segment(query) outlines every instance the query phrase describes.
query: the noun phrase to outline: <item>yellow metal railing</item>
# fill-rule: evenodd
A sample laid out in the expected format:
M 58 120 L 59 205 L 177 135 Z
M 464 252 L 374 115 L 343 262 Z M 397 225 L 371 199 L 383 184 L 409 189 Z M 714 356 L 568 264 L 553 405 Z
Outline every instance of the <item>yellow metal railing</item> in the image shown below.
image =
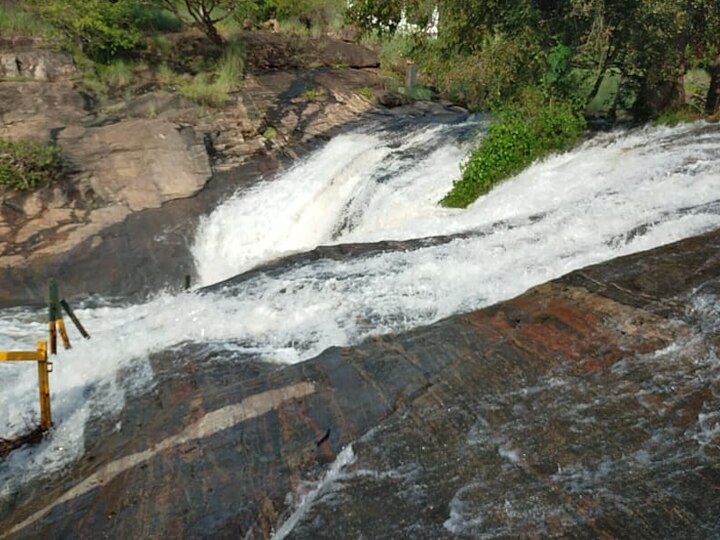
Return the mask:
M 62 316 L 62 309 L 66 312 L 84 338 L 89 339 L 90 337 L 66 301 L 59 298 L 58 289 L 55 279 L 50 279 L 49 284 L 49 349 L 47 341 L 38 341 L 36 351 L 0 351 L 0 362 L 23 361 L 37 361 L 39 386 L 40 408 L 41 416 L 40 427 L 41 431 L 48 431 L 52 425 L 50 399 L 49 374 L 52 370 L 52 363 L 48 361 L 48 353 L 57 355 L 57 336 L 59 332 L 65 349 L 71 349 L 70 343 Z
M 39 392 L 41 419 L 40 426 L 43 431 L 50 429 L 52 422 L 50 401 L 49 374 L 52 370 L 52 363 L 48 362 L 47 349 L 47 342 L 43 341 L 38 341 L 36 351 L 0 351 L 0 362 L 21 361 L 36 361 L 38 369 Z

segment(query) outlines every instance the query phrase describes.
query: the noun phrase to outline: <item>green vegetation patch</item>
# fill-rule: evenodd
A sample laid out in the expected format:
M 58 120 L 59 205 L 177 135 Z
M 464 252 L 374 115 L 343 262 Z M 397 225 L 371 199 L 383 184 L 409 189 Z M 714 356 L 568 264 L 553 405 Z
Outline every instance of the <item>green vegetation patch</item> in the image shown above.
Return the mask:
M 212 82 L 208 75 L 201 73 L 194 77 L 190 83 L 184 85 L 179 88 L 179 93 L 201 105 L 212 107 L 222 107 L 229 99 L 226 91 L 218 85 Z
M 369 87 L 365 86 L 366 87 L 362 87 L 358 90 L 358 94 L 362 97 L 368 100 L 372 100 L 374 96 L 373 90 Z
M 43 20 L 39 18 L 28 10 L 15 5 L 4 5 L 0 4 L 0 35 L 5 36 L 45 36 L 50 33 L 51 27 Z
M 180 94 L 192 100 L 201 105 L 218 108 L 224 106 L 230 98 L 229 94 L 241 88 L 244 74 L 245 62 L 245 52 L 240 43 L 235 41 L 229 41 L 223 55 L 217 65 L 214 73 L 201 73 L 195 76 L 190 83 L 180 85 L 179 90 Z M 169 78 L 167 71 L 163 77 Z
M 680 109 L 662 112 L 653 122 L 654 125 L 664 125 L 672 127 L 682 123 L 686 123 L 696 121 L 702 118 L 702 115 L 696 110 L 686 107 Z
M 272 141 L 276 139 L 278 134 L 277 130 L 273 127 L 271 126 L 267 128 L 266 128 L 262 135 L 266 140 Z
M 310 88 L 306 90 L 305 90 L 302 95 L 306 100 L 311 101 L 315 101 L 320 98 L 321 94 L 321 91 L 316 88 Z
M 555 150 L 562 150 L 571 147 L 583 132 L 586 126 L 584 118 L 569 105 L 561 103 L 554 103 L 541 107 L 534 114 L 520 108 L 514 108 L 501 111 L 491 125 L 487 133 L 462 167 L 462 177 L 454 183 L 452 190 L 440 201 L 443 206 L 465 208 L 483 194 L 489 191 L 495 184 L 516 174 L 536 160 Z
M 20 191 L 30 191 L 58 180 L 66 170 L 66 163 L 58 146 L 53 144 L 46 144 L 30 141 L 13 141 L 0 139 L 0 186 L 5 186 Z
M 428 101 L 432 99 L 433 93 L 431 89 L 425 87 L 420 85 L 415 86 L 410 88 L 406 87 L 400 87 L 399 92 L 403 95 L 413 100 L 420 101 Z

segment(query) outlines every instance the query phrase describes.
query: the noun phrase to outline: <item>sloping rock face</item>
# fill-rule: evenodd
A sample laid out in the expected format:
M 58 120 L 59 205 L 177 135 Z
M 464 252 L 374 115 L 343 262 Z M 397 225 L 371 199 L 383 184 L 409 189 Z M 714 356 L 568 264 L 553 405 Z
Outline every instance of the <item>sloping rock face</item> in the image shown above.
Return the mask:
M 353 348 L 331 349 L 310 361 L 282 368 L 196 343 L 153 356 L 154 389 L 130 399 L 120 418 L 92 425 L 85 456 L 68 475 L 23 488 L 0 512 L 0 531 L 15 538 L 58 536 L 268 538 L 358 538 L 546 537 L 601 538 L 717 538 L 720 482 L 720 365 L 717 354 L 720 343 L 720 230 L 696 238 L 577 271 L 509 301 L 398 336 L 380 337 Z
M 192 128 L 161 119 L 130 119 L 124 122 L 103 123 L 91 112 L 92 104 L 87 96 L 65 83 L 6 83 L 0 84 L 0 136 L 56 141 L 62 148 L 73 172 L 66 181 L 30 194 L 10 192 L 0 194 L 0 304 L 12 303 L 14 299 L 30 301 L 42 298 L 45 280 L 75 263 L 71 251 L 81 245 L 92 250 L 103 243 L 102 232 L 122 222 L 134 212 L 157 208 L 172 200 L 189 197 L 200 191 L 213 174 L 203 139 Z M 94 281 L 69 284 L 69 293 L 93 287 L 107 272 L 100 272 L 93 266 Z

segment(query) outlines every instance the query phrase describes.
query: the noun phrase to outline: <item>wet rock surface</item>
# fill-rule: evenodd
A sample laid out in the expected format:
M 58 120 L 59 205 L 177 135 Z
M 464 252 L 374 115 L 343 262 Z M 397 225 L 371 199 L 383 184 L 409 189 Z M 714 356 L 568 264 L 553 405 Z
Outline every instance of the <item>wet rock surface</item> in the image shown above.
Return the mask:
M 506 302 L 404 334 L 373 339 L 351 348 L 334 348 L 309 361 L 291 366 L 268 365 L 217 344 L 185 344 L 152 356 L 153 386 L 135 390 L 119 417 L 91 423 L 84 457 L 65 475 L 21 488 L 0 510 L 0 531 L 21 539 L 43 535 L 77 537 L 229 537 L 344 538 L 690 537 L 717 538 L 720 478 L 719 381 L 720 232 L 715 232 L 577 271 Z

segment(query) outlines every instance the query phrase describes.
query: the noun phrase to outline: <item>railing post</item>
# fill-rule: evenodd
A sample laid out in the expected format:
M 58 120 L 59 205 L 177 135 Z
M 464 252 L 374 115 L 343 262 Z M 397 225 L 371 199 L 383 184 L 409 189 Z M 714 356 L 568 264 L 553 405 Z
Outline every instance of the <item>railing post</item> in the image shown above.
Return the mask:
M 47 343 L 43 341 L 37 342 L 38 359 L 37 363 L 38 369 L 39 391 L 41 417 L 40 426 L 43 431 L 49 430 L 52 425 L 50 398 L 49 377 L 52 364 L 47 361 Z
M 78 330 L 85 339 L 91 338 L 85 329 L 78 319 L 68 303 L 63 299 L 59 301 L 61 306 L 70 318 L 75 325 Z
M 57 334 L 56 321 L 59 317 L 59 302 L 57 284 L 54 278 L 49 279 L 49 299 L 48 304 L 49 326 L 50 354 L 57 355 Z
M 405 87 L 408 89 L 412 89 L 416 86 L 417 82 L 417 77 L 418 69 L 416 64 L 410 60 L 407 60 L 406 70 Z

